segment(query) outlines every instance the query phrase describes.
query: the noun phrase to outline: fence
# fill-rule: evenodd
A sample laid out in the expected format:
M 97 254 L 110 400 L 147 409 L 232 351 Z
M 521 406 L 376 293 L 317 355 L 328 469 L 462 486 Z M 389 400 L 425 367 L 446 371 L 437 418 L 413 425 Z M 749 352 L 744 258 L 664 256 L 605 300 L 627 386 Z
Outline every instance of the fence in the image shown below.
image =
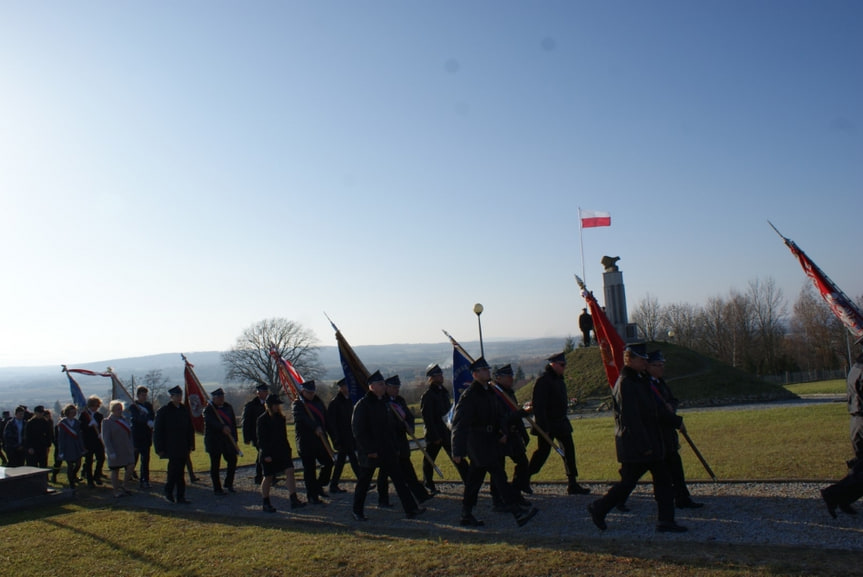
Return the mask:
M 783 374 L 762 376 L 762 380 L 775 384 L 787 385 L 825 380 L 840 379 L 844 380 L 847 376 L 845 369 L 837 369 L 835 370 L 816 370 L 793 372 L 787 372 Z

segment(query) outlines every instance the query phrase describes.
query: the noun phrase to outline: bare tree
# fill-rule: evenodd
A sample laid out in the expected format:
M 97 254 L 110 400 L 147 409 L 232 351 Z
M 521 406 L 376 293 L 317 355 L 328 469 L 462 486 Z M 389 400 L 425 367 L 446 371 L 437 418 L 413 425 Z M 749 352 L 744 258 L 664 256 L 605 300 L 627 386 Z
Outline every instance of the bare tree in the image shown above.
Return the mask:
M 698 308 L 687 303 L 674 303 L 662 308 L 662 324 L 667 328 L 667 332 L 670 340 L 676 344 L 689 348 L 696 348 L 699 336 L 699 326 L 698 319 L 700 312 Z
M 632 321 L 637 324 L 641 332 L 641 336 L 648 341 L 653 341 L 657 340 L 661 331 L 661 321 L 662 317 L 661 310 L 658 299 L 648 294 L 638 303 L 631 316 Z
M 158 406 L 166 404 L 170 398 L 167 392 L 167 386 L 169 382 L 168 378 L 164 377 L 161 369 L 154 369 L 147 372 L 142 379 L 143 383 L 149 390 L 151 400 Z M 135 391 L 131 389 L 130 394 L 135 395 Z M 133 383 L 132 387 L 135 388 L 134 379 L 133 375 Z
M 845 353 L 845 328 L 832 312 L 822 298 L 816 295 L 812 283 L 806 282 L 803 286 L 797 300 L 793 306 L 793 316 L 790 323 L 791 333 L 787 346 L 800 369 L 810 371 L 837 368 L 844 365 Z
M 779 371 L 782 340 L 784 333 L 784 325 L 787 315 L 787 306 L 781 290 L 777 286 L 771 277 L 764 281 L 755 280 L 750 282 L 747 297 L 757 343 L 754 349 L 754 364 L 758 373 L 763 374 Z
M 226 369 L 226 377 L 229 381 L 238 382 L 252 386 L 263 384 L 268 386 L 274 391 L 280 388 L 277 370 L 277 364 L 270 354 L 270 349 L 273 345 L 281 356 L 291 362 L 304 379 L 316 379 L 324 375 L 324 369 L 318 359 L 317 336 L 299 323 L 282 318 L 274 318 L 260 321 L 243 332 L 232 349 L 221 356 Z

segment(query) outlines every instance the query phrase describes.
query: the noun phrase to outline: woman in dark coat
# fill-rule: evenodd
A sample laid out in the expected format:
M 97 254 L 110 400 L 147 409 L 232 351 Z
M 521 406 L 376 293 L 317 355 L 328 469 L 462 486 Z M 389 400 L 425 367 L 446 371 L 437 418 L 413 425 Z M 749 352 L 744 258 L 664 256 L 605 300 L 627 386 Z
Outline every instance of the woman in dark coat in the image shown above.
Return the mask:
M 286 471 L 286 484 L 290 494 L 291 509 L 304 506 L 297 496 L 292 453 L 291 447 L 287 438 L 286 420 L 281 408 L 282 402 L 278 395 L 270 393 L 265 402 L 266 412 L 260 415 L 256 422 L 256 437 L 263 477 L 261 484 L 261 492 L 263 500 L 262 510 L 266 512 L 276 512 L 270 501 L 270 489 L 277 474 Z

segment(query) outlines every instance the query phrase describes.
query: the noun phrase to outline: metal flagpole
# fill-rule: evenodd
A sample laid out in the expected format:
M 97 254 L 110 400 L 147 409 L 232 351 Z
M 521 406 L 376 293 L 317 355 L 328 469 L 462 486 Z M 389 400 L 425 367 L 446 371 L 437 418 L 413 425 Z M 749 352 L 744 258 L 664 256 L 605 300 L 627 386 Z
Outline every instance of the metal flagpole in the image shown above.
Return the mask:
M 582 279 L 586 279 L 585 266 L 585 262 L 583 246 L 583 228 L 582 224 L 581 211 L 580 207 L 578 207 L 579 236 L 580 244 L 580 248 L 582 263 Z
M 473 310 L 476 315 L 478 320 L 479 338 L 481 350 L 481 355 L 484 359 L 484 350 L 482 334 L 481 322 L 480 317 L 484 309 L 481 303 L 475 303 Z

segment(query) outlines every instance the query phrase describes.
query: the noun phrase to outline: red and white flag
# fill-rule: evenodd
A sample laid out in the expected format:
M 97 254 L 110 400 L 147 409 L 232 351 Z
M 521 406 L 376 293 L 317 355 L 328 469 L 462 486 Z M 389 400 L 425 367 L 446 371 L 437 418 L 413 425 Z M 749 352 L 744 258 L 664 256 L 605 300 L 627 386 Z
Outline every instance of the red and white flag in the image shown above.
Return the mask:
M 581 225 L 582 228 L 602 227 L 611 226 L 611 217 L 609 212 L 585 210 L 579 210 Z

